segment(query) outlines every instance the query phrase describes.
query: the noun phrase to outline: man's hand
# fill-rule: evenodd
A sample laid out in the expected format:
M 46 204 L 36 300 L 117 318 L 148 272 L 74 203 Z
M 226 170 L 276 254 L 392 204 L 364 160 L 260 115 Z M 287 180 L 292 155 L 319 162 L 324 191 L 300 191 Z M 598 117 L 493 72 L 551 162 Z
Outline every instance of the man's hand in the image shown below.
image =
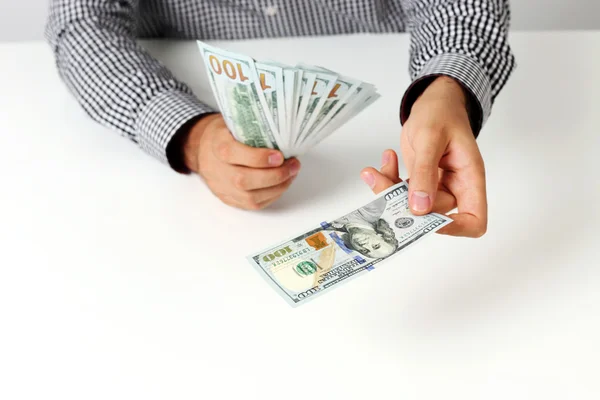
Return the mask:
M 402 155 L 409 174 L 409 204 L 412 212 L 418 216 L 431 212 L 447 213 L 458 206 L 458 213 L 449 215 L 454 222 L 437 232 L 456 236 L 481 237 L 487 230 L 487 205 L 484 163 L 471 128 L 466 108 L 466 99 L 462 87 L 453 79 L 446 77 L 440 77 L 430 84 L 413 106 L 402 131 L 401 142 Z M 383 155 L 381 172 L 371 167 L 364 169 L 361 173 L 362 178 L 377 193 L 400 181 L 398 174 L 398 161 L 395 151 L 387 150 Z
M 250 147 L 239 142 L 234 139 L 220 114 L 213 114 L 200 119 L 193 127 L 184 146 L 184 153 L 185 163 L 188 168 L 201 176 L 215 195 L 226 204 L 239 208 L 255 210 L 265 208 L 279 198 L 290 185 L 300 169 L 300 162 L 295 158 L 284 160 L 282 153 L 276 150 Z

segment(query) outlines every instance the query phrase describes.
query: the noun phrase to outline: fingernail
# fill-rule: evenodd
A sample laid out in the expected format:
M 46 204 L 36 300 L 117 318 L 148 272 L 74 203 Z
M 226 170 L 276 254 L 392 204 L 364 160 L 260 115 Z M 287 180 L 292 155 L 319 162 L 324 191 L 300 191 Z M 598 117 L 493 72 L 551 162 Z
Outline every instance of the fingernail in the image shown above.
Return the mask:
M 366 184 L 371 188 L 373 188 L 375 185 L 375 179 L 374 175 L 370 172 L 365 172 L 361 174 L 361 177 Z
M 428 210 L 430 206 L 430 199 L 428 194 L 424 192 L 420 191 L 415 191 L 412 195 L 412 205 L 413 211 L 420 212 L 424 212 Z
M 296 176 L 298 173 L 300 169 L 300 165 L 299 162 L 295 161 L 291 163 L 289 172 L 291 177 Z
M 273 153 L 269 155 L 268 159 L 268 163 L 273 166 L 277 166 L 281 164 L 282 160 L 283 162 L 282 155 L 279 153 Z
M 387 151 L 383 153 L 382 158 L 382 167 L 386 165 L 390 160 L 390 155 Z

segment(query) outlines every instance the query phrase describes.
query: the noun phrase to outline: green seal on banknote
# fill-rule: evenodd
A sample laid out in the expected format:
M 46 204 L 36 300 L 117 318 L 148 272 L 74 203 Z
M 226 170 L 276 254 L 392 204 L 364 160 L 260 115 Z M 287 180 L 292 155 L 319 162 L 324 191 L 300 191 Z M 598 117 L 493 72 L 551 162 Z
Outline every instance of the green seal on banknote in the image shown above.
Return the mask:
M 309 261 L 303 261 L 297 265 L 295 269 L 298 274 L 302 276 L 306 276 L 314 274 L 317 270 L 316 266 L 313 262 Z

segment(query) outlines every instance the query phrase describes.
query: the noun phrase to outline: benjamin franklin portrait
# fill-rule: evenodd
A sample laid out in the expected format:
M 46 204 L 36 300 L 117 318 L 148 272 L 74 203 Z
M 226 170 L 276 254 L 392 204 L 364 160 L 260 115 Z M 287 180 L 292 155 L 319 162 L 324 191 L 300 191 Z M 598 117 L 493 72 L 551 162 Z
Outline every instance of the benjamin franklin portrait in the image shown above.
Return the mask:
M 398 249 L 398 243 L 393 230 L 385 220 L 381 218 L 386 206 L 387 202 L 384 197 L 380 197 L 367 205 L 330 223 L 328 229 L 332 229 L 342 233 L 341 237 L 344 243 L 347 247 L 356 251 L 369 258 L 385 258 L 393 254 Z

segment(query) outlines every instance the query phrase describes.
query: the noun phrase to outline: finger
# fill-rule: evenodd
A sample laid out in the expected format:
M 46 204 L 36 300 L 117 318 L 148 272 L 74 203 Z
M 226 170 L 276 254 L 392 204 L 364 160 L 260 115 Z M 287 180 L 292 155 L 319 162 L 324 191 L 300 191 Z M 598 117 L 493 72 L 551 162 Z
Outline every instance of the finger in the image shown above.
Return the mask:
M 260 208 L 263 209 L 267 208 L 278 200 L 282 196 L 278 196 L 278 197 L 273 198 L 266 201 L 262 203 L 260 203 Z
M 412 212 L 419 216 L 430 212 L 435 201 L 435 197 L 438 186 L 438 166 L 441 158 L 445 150 L 446 145 L 445 141 L 440 140 L 440 136 L 423 132 L 416 137 L 413 143 L 413 147 L 415 151 L 414 161 L 411 174 L 409 186 L 409 204 Z
M 244 210 L 253 211 L 259 210 L 265 207 L 267 204 L 266 202 L 261 204 L 252 202 L 247 200 L 246 199 L 242 200 L 242 196 L 237 196 L 225 195 L 220 197 L 220 200 L 225 204 L 232 207 Z
M 377 194 L 386 189 L 394 185 L 397 182 L 395 182 L 374 168 L 368 167 L 361 171 L 361 177 L 366 184 L 370 187 L 375 194 Z
M 402 182 L 399 176 L 398 161 L 397 153 L 393 150 L 388 149 L 382 153 L 382 165 L 380 171 L 382 174 L 395 183 Z
M 449 192 L 443 189 L 438 189 L 435 202 L 431 212 L 445 214 L 456 208 L 457 204 L 456 198 Z M 398 177 L 398 182 L 390 180 L 386 182 L 385 181 L 376 183 L 376 189 L 375 193 L 379 193 L 386 188 L 402 181 L 402 179 Z M 369 179 L 365 179 L 364 174 L 369 173 L 374 175 L 374 181 L 378 181 L 377 174 L 380 173 L 376 170 L 372 171 L 372 168 L 366 168 L 361 175 L 367 184 Z M 409 183 L 410 179 L 406 179 L 405 182 Z
M 232 196 L 228 195 L 220 195 L 219 198 L 223 203 L 231 207 L 239 208 L 240 209 L 244 209 L 244 208 L 241 203 L 237 199 Z
M 456 236 L 461 236 L 477 238 L 483 236 L 487 229 L 488 218 L 487 217 L 487 202 L 485 182 L 485 172 L 482 159 L 476 160 L 464 168 L 456 172 L 456 177 L 450 180 L 447 186 L 450 191 L 456 196 L 457 202 L 458 214 L 453 214 L 449 215 L 455 222 L 443 228 L 440 233 Z
M 246 145 L 235 140 L 231 134 L 227 129 L 223 129 L 221 134 L 215 135 L 215 140 L 213 143 L 213 151 L 216 157 L 225 163 L 254 168 L 262 168 L 277 167 L 282 165 L 284 161 L 283 154 L 278 150 L 263 148 L 257 148 Z
M 477 238 L 481 237 L 485 232 L 485 228 L 478 228 L 481 224 L 480 220 L 474 215 L 464 213 L 462 214 L 459 213 L 447 215 L 454 220 L 451 224 L 444 227 L 436 233 L 453 236 Z
M 248 205 L 249 209 L 259 209 L 263 207 L 268 201 L 274 200 L 278 198 L 288 189 L 292 182 L 293 182 L 294 178 L 291 178 L 275 186 L 267 188 L 246 192 L 242 196 L 241 201 Z
M 401 150 L 402 160 L 407 170 L 409 176 L 411 175 L 414 162 L 414 151 L 408 139 L 408 136 L 406 132 L 406 129 L 402 129 L 401 136 Z
M 297 175 L 300 169 L 300 163 L 297 159 L 294 158 L 286 160 L 282 166 L 271 168 L 254 168 L 235 166 L 232 179 L 235 188 L 244 191 L 255 190 L 275 186 Z
M 435 202 L 431 211 L 442 214 L 446 214 L 457 207 L 457 202 L 455 196 L 445 190 L 440 188 L 436 193 Z

